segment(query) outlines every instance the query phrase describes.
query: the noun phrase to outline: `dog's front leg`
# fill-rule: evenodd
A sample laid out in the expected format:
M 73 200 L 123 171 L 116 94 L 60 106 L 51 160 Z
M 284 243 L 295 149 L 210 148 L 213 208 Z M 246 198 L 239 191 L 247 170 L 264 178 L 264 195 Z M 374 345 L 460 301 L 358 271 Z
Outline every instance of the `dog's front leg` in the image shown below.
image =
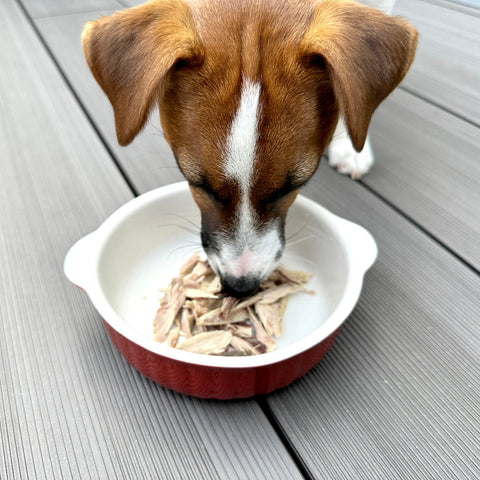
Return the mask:
M 369 137 L 367 136 L 364 148 L 359 152 L 356 151 L 351 141 L 343 120 L 341 118 L 338 123 L 332 140 L 328 148 L 328 153 L 329 165 L 337 169 L 340 173 L 349 175 L 354 179 L 359 179 L 369 171 L 374 162 L 374 156 Z
M 329 165 L 337 169 L 340 173 L 348 175 L 355 179 L 359 179 L 369 171 L 374 162 L 374 154 L 371 145 L 369 136 L 367 136 L 364 148 L 359 152 L 356 151 L 348 135 L 344 122 L 340 119 L 336 128 L 335 133 L 328 149 L 328 153 Z M 360 0 L 360 2 L 369 6 L 380 10 L 387 15 L 391 15 L 396 0 Z

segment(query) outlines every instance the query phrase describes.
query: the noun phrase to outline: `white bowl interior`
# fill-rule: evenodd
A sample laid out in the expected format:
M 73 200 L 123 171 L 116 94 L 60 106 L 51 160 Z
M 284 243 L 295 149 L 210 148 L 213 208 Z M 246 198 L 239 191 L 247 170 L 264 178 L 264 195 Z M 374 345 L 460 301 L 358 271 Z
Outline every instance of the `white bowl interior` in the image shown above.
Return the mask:
M 168 191 L 165 195 L 153 197 L 127 212 L 123 211 L 121 223 L 117 222 L 114 214 L 105 224 L 103 228 L 112 228 L 99 254 L 97 273 L 101 290 L 106 300 L 121 319 L 148 341 L 155 343 L 152 338 L 152 323 L 161 296 L 159 289 L 166 287 L 172 278 L 178 274 L 179 267 L 193 251 L 200 250 L 200 214 L 187 188 Z M 335 217 L 308 200 L 299 198 L 289 210 L 286 233 L 287 245 L 281 264 L 288 269 L 301 269 L 315 274 L 308 285 L 316 294 L 298 293 L 291 296 L 284 318 L 282 335 L 276 341 L 278 350 L 293 344 L 317 330 L 333 313 L 344 295 L 350 273 L 344 243 L 335 227 Z

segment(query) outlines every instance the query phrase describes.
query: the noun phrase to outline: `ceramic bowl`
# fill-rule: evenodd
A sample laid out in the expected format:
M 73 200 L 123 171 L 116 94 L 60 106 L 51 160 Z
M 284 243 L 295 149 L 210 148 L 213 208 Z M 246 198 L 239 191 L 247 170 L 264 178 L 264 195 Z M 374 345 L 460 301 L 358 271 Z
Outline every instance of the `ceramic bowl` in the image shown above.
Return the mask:
M 376 259 L 377 249 L 374 239 L 363 227 L 338 217 L 307 198 L 300 195 L 289 210 L 286 231 L 287 245 L 281 263 L 286 269 L 301 269 L 314 274 L 308 285 L 316 294 L 298 293 L 291 296 L 283 321 L 282 335 L 276 340 L 277 348 L 271 352 L 254 356 L 231 357 L 206 355 L 182 351 L 154 341 L 152 335 L 152 322 L 159 303 L 159 289 L 165 287 L 178 272 L 180 266 L 193 251 L 201 249 L 199 233 L 200 216 L 185 181 L 150 191 L 130 201 L 115 212 L 95 231 L 82 238 L 71 247 L 65 259 L 64 270 L 68 279 L 86 292 L 102 318 L 114 344 L 127 361 L 147 377 L 164 386 L 184 394 L 205 398 L 229 399 L 264 394 L 285 386 L 303 375 L 321 360 L 332 344 L 342 324 L 354 308 L 361 291 L 364 274 Z

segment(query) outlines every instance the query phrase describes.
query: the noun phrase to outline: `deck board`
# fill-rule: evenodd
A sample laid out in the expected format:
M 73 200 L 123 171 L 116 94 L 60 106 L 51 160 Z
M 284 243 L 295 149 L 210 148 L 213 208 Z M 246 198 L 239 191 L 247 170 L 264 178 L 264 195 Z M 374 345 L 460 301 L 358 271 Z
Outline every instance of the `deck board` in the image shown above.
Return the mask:
M 362 181 L 429 232 L 473 267 L 480 270 L 480 167 L 480 153 L 479 128 L 408 93 L 399 89 L 388 98 L 374 116 L 371 128 L 372 142 L 376 157 L 376 162 L 372 170 Z
M 83 26 L 87 21 L 96 19 L 103 15 L 112 14 L 113 10 L 37 19 L 36 24 L 46 42 L 70 83 L 111 151 L 126 173 L 137 192 L 144 192 L 163 185 L 178 181 L 183 180 L 170 149 L 163 137 L 157 109 L 152 112 L 145 127 L 131 144 L 126 147 L 121 147 L 117 142 L 112 108 L 107 98 L 94 79 L 86 63 L 80 43 L 80 37 Z
M 288 435 L 315 478 L 356 479 L 407 479 L 430 478 L 471 479 L 480 477 L 480 425 L 478 372 L 480 368 L 480 325 L 478 321 L 480 308 L 480 278 L 434 241 L 359 185 L 339 176 L 324 164 L 306 190 L 310 197 L 333 211 L 365 226 L 375 237 L 379 246 L 379 258 L 367 275 L 360 302 L 342 329 L 334 346 L 320 365 L 290 387 L 268 397 L 268 402 Z
M 117 354 L 85 294 L 68 283 L 61 272 L 64 254 L 71 245 L 132 196 L 128 183 L 139 193 L 182 179 L 164 138 L 155 111 L 141 135 L 127 148 L 117 146 L 111 107 L 86 67 L 79 40 L 83 23 L 114 11 L 102 9 L 141 4 L 141 0 L 58 1 L 22 0 L 55 60 L 55 66 L 14 0 L 0 1 L 0 240 L 0 478 L 105 478 L 272 479 L 303 478 L 256 400 L 228 402 L 202 401 L 169 392 L 143 377 Z M 442 0 L 398 0 L 396 11 L 413 20 L 422 35 L 414 67 L 399 90 L 386 100 L 373 120 L 372 136 L 378 162 L 361 183 L 338 175 L 324 162 L 304 193 L 326 207 L 369 228 L 379 244 L 379 259 L 368 273 L 359 304 L 345 324 L 335 344 L 321 364 L 291 386 L 265 397 L 278 430 L 286 435 L 298 460 L 318 479 L 480 479 L 480 387 L 477 379 L 480 365 L 479 228 L 479 92 L 478 48 L 478 11 Z
M 458 11 L 454 2 L 441 2 L 437 4 L 418 0 L 397 0 L 393 13 L 403 16 L 419 30 L 419 41 L 415 61 L 401 86 L 425 99 L 450 111 L 480 127 L 480 49 L 476 47 L 480 44 L 480 10 L 476 11 L 479 16 L 470 14 L 462 6 Z
M 124 8 L 124 5 L 118 1 L 114 0 L 20 0 L 32 18 L 38 18 L 51 16 L 72 14 L 82 12 L 92 12 L 97 10 L 114 9 L 120 9 Z
M 480 145 L 478 141 L 478 128 L 463 120 L 405 91 L 398 90 L 384 102 L 374 117 L 371 130 L 377 162 L 372 171 L 365 177 L 364 182 L 407 215 L 422 225 L 436 237 L 477 269 L 480 268 L 480 242 L 476 241 L 480 234 L 480 220 L 476 212 L 480 209 L 480 194 L 477 186 L 480 182 Z M 170 182 L 182 179 L 169 148 L 160 133 L 161 129 L 156 110 L 151 116 L 149 123 L 129 147 L 119 147 L 115 135 L 112 109 L 108 101 L 88 70 L 78 40 L 83 24 L 100 13 L 83 13 L 78 15 L 39 19 L 36 24 L 92 118 L 124 170 L 139 191 L 145 191 Z
M 223 403 L 200 401 L 168 391 L 146 379 L 126 363 L 112 345 L 97 314 L 85 294 L 67 281 L 62 270 L 64 255 L 73 242 L 96 227 L 110 213 L 132 197 L 132 193 L 14 0 L 0 2 L 1 73 L 0 78 L 0 99 L 0 265 L 0 380 L 2 396 L 0 402 L 0 478 L 190 478 L 302 478 L 259 406 L 253 401 Z

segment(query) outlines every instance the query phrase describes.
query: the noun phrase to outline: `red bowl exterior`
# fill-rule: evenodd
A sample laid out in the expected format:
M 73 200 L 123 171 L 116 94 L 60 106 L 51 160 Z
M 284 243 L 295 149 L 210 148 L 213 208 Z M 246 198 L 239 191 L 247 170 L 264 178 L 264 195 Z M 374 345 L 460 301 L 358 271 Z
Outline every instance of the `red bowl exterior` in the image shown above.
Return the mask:
M 201 398 L 222 399 L 246 398 L 259 394 L 266 394 L 280 388 L 284 387 L 305 374 L 321 360 L 333 344 L 340 328 L 320 343 L 309 349 L 291 358 L 269 365 L 256 367 L 238 368 L 223 368 L 197 365 L 184 362 L 165 357 L 150 351 L 133 342 L 114 329 L 104 319 L 104 324 L 115 346 L 128 362 L 145 376 L 159 384 L 180 393 Z

